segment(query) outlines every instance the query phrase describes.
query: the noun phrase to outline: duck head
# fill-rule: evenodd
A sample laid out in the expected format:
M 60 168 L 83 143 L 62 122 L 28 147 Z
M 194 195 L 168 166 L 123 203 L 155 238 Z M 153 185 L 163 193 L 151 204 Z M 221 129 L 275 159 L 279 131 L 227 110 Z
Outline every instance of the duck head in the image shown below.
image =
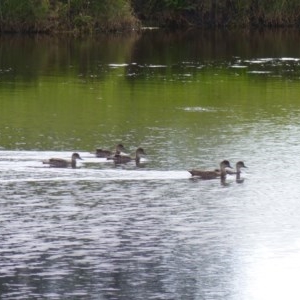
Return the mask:
M 126 151 L 124 146 L 122 145 L 124 144 L 118 144 L 116 147 L 116 153 L 119 154 L 122 152 L 125 152 Z
M 82 159 L 79 154 L 80 153 L 73 153 L 72 156 L 72 160 L 74 160 L 78 159 L 82 160 Z
M 236 168 L 238 169 L 243 168 L 247 168 L 247 165 L 246 167 L 243 161 L 240 161 L 236 163 Z
M 137 157 L 141 157 L 145 155 L 146 155 L 146 153 L 143 148 L 141 148 L 141 147 L 136 150 L 136 155 Z
M 237 173 L 241 173 L 241 168 L 247 168 L 244 163 L 243 161 L 238 161 L 236 164 L 236 171 Z
M 229 161 L 227 160 L 223 160 L 220 164 L 221 169 L 228 168 L 232 168 Z

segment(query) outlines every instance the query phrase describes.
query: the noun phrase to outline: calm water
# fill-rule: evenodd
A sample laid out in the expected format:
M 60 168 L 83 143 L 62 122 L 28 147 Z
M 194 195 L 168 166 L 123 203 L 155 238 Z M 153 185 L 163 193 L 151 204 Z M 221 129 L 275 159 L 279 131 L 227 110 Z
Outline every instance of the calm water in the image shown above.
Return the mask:
M 103 36 L 87 39 L 62 39 L 46 37 L 0 37 L 0 237 L 0 299 L 157 299 L 264 300 L 299 299 L 300 253 L 300 186 L 299 156 L 300 150 L 300 65 L 299 32 L 200 32 L 172 33 L 148 31 L 126 36 Z M 192 180 L 187 170 L 195 167 L 216 168 L 222 159 L 229 159 L 232 165 L 242 159 L 248 167 L 242 174 L 244 181 L 238 184 L 233 176 L 227 176 L 226 182 Z M 129 154 L 141 145 L 147 152 L 147 162 L 142 168 L 131 164 L 120 166 L 94 156 L 95 147 L 111 149 L 121 141 Z M 73 151 L 78 151 L 82 157 L 77 169 L 54 169 L 42 164 L 42 160 L 52 157 L 69 158 Z

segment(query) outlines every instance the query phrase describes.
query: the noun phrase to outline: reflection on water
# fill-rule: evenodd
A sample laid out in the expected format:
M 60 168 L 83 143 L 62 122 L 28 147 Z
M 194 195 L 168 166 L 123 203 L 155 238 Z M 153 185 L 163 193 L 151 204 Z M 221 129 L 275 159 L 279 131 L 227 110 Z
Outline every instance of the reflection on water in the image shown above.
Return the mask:
M 90 153 L 80 153 L 84 159 L 78 169 L 55 169 L 43 166 L 41 159 L 52 156 L 69 157 L 70 152 L 0 151 L 1 214 L 1 265 L 0 278 L 1 294 L 7 299 L 42 298 L 52 299 L 89 297 L 94 299 L 143 299 L 147 298 L 170 299 L 190 298 L 197 299 L 282 299 L 283 295 L 295 300 L 300 294 L 296 279 L 300 274 L 298 201 L 297 176 L 289 182 L 283 179 L 286 173 L 280 174 L 281 184 L 265 170 L 263 176 L 253 166 L 243 175 L 246 180 L 243 184 L 235 184 L 235 176 L 228 176 L 226 186 L 221 186 L 219 180 L 201 181 L 192 179 L 186 170 L 170 171 L 166 170 L 140 169 L 133 166 L 118 168 L 102 159 L 97 159 Z
M 298 156 L 300 152 L 299 49 L 295 46 L 299 33 L 221 33 L 207 31 L 200 33 L 180 33 L 152 32 L 125 37 L 112 36 L 83 40 L 40 38 L 16 39 L 1 37 L 0 86 L 0 233 L 0 299 L 223 299 L 233 300 L 300 299 L 300 290 L 296 280 L 300 276 L 299 193 L 299 179 Z M 138 146 L 144 147 L 148 162 L 141 168 L 131 163 L 119 166 L 90 154 L 98 147 L 111 149 L 121 141 L 130 155 Z M 187 170 L 193 168 L 215 169 L 224 158 L 233 164 L 242 159 L 248 167 L 241 174 L 241 182 L 236 182 L 236 175 L 228 175 L 224 184 L 217 180 L 204 181 L 191 178 Z M 78 151 L 83 158 L 77 169 L 54 169 L 42 164 L 42 160 L 52 157 L 70 158 L 72 151 Z

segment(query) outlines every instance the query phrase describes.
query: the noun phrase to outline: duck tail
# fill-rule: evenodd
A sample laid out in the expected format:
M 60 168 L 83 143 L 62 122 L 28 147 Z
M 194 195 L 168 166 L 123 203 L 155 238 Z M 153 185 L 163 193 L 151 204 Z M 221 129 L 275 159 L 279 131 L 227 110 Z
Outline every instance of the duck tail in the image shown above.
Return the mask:
M 195 175 L 195 171 L 193 170 L 188 170 L 188 171 L 193 177 Z

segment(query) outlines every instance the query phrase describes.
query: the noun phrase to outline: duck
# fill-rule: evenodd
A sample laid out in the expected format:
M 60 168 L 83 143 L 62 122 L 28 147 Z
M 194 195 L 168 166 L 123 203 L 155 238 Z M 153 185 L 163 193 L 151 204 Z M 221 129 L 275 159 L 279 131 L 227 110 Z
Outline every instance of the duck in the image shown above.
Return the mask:
M 227 170 L 227 174 L 231 174 L 232 175 L 236 174 L 236 181 L 237 183 L 241 183 L 244 182 L 244 179 L 241 179 L 240 174 L 241 176 L 241 168 L 247 168 L 247 167 L 244 163 L 243 161 L 238 161 L 236 164 L 236 169 L 235 171 L 229 170 Z
M 60 158 L 51 158 L 47 160 L 43 160 L 43 164 L 49 164 L 50 167 L 63 168 L 68 168 L 70 165 L 72 168 L 76 168 L 76 160 L 78 159 L 82 160 L 82 159 L 79 154 L 75 152 L 75 153 L 72 154 L 71 159 L 72 160 L 68 160 Z
M 241 168 L 247 168 L 247 167 L 244 163 L 243 161 L 238 161 L 236 164 L 236 170 L 228 170 L 226 171 L 228 175 L 229 174 L 234 175 L 234 174 L 239 175 L 241 174 Z
M 137 165 L 140 163 L 142 156 L 143 158 L 146 154 L 146 153 L 143 148 L 139 147 L 136 151 L 135 157 L 133 158 L 127 155 L 123 155 L 119 154 L 114 155 L 112 159 L 113 159 L 115 164 L 120 164 L 127 163 L 131 161 L 135 161 Z
M 116 146 L 115 153 L 112 152 L 114 151 L 100 149 L 96 149 L 96 157 L 103 158 L 109 158 L 113 156 L 113 155 L 120 154 L 125 151 L 125 149 L 123 145 L 124 144 L 117 144 Z
M 201 178 L 202 179 L 208 180 L 211 179 L 221 178 L 221 179 L 226 177 L 227 172 L 226 168 L 232 168 L 229 161 L 227 160 L 223 160 L 220 164 L 220 171 L 219 169 L 211 170 L 204 170 L 194 169 L 187 171 L 193 176 L 197 176 Z

